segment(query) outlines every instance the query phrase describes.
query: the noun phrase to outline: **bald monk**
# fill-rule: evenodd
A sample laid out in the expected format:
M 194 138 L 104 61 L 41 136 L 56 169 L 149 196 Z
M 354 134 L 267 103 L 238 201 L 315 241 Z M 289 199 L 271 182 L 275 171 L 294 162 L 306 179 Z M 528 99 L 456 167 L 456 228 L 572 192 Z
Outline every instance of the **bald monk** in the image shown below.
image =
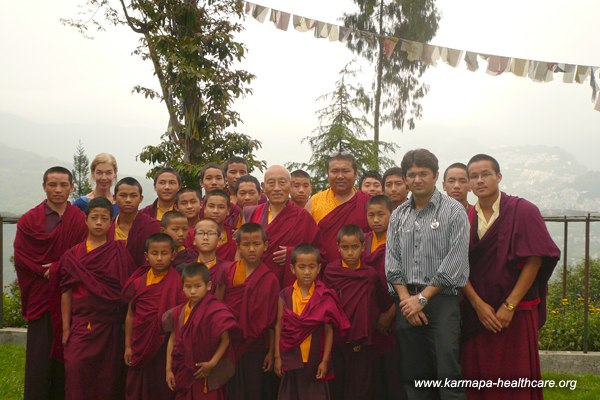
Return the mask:
M 151 204 L 140 210 L 140 213 L 145 214 L 160 221 L 165 212 L 169 211 L 174 209 L 175 197 L 181 186 L 181 177 L 172 167 L 163 167 L 157 171 L 154 177 L 154 188 L 157 194 L 157 199 Z
M 125 177 L 118 182 L 115 186 L 115 192 L 116 202 L 119 208 L 119 214 L 111 226 L 108 233 L 109 240 L 121 241 L 125 244 L 133 259 L 136 267 L 140 267 L 146 263 L 145 256 L 145 243 L 147 238 L 154 233 L 160 232 L 160 221 L 157 220 L 144 213 L 138 212 L 139 205 L 143 199 L 141 184 L 135 178 L 129 177 Z
M 358 226 L 365 232 L 369 231 L 366 215 L 366 205 L 370 196 L 362 191 L 358 191 L 354 186 L 357 176 L 357 161 L 351 154 L 340 153 L 330 157 L 328 161 L 328 182 L 331 188 L 313 195 L 306 205 L 306 209 L 313 217 L 319 228 L 323 239 L 321 247 L 322 253 L 328 263 L 338 257 L 337 240 L 336 242 L 337 233 L 342 226 L 349 224 L 354 224 Z
M 19 219 L 14 244 L 14 263 L 21 295 L 21 304 L 23 316 L 28 323 L 25 368 L 24 396 L 25 400 L 60 398 L 64 396 L 64 369 L 62 363 L 50 359 L 50 351 L 53 338 L 50 313 L 52 303 L 54 309 L 59 309 L 59 297 L 51 302 L 49 278 L 51 265 L 57 263 L 65 251 L 86 238 L 87 232 L 84 213 L 67 201 L 73 189 L 72 173 L 64 167 L 53 167 L 44 172 L 43 179 L 43 189 L 46 194 L 46 200 L 27 212 Z M 61 323 L 58 317 L 59 327 Z
M 304 243 L 319 246 L 321 241 L 318 227 L 308 212 L 294 204 L 289 198 L 291 183 L 291 176 L 287 169 L 279 165 L 274 165 L 267 169 L 264 176 L 263 189 L 269 202 L 254 206 L 244 207 L 244 221 L 249 222 L 254 222 L 263 226 L 267 235 L 268 247 L 263 256 L 263 260 L 276 275 L 282 288 L 292 285 L 296 278 L 289 267 L 291 263 L 291 253 L 295 247 Z
M 121 241 L 109 241 L 107 235 L 111 223 L 113 206 L 107 199 L 100 197 L 91 200 L 88 205 L 87 217 L 88 235 L 86 240 L 67 251 L 60 260 L 60 276 L 61 306 L 66 383 L 65 390 L 67 400 L 96 399 L 123 399 L 124 392 L 125 374 L 122 356 L 124 349 L 123 324 L 125 309 L 121 294 L 121 290 L 134 266 L 131 256 Z

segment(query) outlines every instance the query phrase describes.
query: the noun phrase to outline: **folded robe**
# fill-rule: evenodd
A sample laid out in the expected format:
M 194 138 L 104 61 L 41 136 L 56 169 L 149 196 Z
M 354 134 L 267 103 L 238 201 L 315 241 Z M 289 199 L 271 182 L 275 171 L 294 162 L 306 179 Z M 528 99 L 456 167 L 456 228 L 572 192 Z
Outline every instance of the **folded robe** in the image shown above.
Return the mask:
M 160 232 L 160 221 L 144 213 L 138 212 L 133 222 L 129 232 L 126 247 L 129 251 L 133 259 L 135 266 L 129 273 L 130 275 L 139 267 L 147 265 L 145 257 L 145 244 L 148 237 L 155 233 Z M 112 224 L 109 230 L 108 235 L 109 240 L 114 240 L 116 219 Z
M 221 245 L 217 248 L 216 253 L 217 257 L 222 260 L 231 261 L 235 260 L 235 256 L 237 251 L 237 245 L 234 237 L 233 236 L 233 229 L 228 225 L 224 225 L 225 231 L 227 238 L 227 243 Z

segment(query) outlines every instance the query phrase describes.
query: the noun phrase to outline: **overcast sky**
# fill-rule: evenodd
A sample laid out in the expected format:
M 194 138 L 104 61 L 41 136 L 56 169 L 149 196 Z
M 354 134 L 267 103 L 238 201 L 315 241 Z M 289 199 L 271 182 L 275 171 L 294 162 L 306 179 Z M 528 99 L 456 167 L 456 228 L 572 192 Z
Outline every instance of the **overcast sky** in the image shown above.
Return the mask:
M 101 151 L 115 153 L 123 171 L 142 175 L 148 167 L 134 160 L 144 144 L 157 143 L 167 121 L 164 105 L 130 93 L 135 84 L 157 87 L 150 64 L 131 55 L 138 37 L 125 27 L 108 27 L 91 41 L 83 38 L 73 29 L 62 26 L 58 18 L 76 16 L 76 1 L 56 0 L 40 2 L 0 1 L 0 113 L 10 113 L 40 124 L 76 125 L 105 127 L 102 136 L 82 129 L 81 138 L 90 157 Z M 589 84 L 564 84 L 559 73 L 551 83 L 538 83 L 506 73 L 496 78 L 487 74 L 481 59 L 479 72 L 468 72 L 463 61 L 456 69 L 441 64 L 428 70 L 424 78 L 432 88 L 423 102 L 424 116 L 414 131 L 401 133 L 384 126 L 382 139 L 399 143 L 401 149 L 395 159 L 399 161 L 404 151 L 417 147 L 427 147 L 435 152 L 450 147 L 464 146 L 466 154 L 517 144 L 541 144 L 561 147 L 572 153 L 588 168 L 600 170 L 599 144 L 600 112 L 594 111 Z M 331 90 L 341 68 L 353 57 L 343 43 L 314 38 L 312 34 L 277 30 L 267 21 L 263 25 L 249 17 L 245 23 L 246 31 L 238 37 L 248 46 L 248 56 L 241 66 L 258 76 L 252 84 L 254 94 L 235 104 L 245 123 L 240 130 L 263 142 L 259 156 L 270 164 L 308 160 L 308 146 L 299 142 L 318 125 L 314 111 L 324 105 L 314 102 L 318 96 Z M 600 2 L 596 0 L 578 1 L 537 0 L 473 1 L 439 0 L 438 5 L 442 18 L 434 44 L 492 54 L 584 65 L 600 65 L 597 40 L 600 35 Z M 344 0 L 263 0 L 260 4 L 335 23 L 343 12 L 354 9 L 352 2 Z M 53 143 L 42 131 L 32 131 L 28 137 L 11 137 L 9 132 L 2 132 L 0 140 L 12 146 L 70 161 L 78 137 Z M 365 69 L 367 78 L 373 70 Z

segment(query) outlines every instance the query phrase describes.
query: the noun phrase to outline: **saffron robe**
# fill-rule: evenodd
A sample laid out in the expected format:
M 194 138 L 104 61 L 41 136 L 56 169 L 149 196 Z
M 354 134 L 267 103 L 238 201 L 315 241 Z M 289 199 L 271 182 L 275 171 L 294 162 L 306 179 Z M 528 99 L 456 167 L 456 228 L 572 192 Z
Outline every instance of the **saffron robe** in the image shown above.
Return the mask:
M 465 379 L 515 379 L 520 378 L 541 379 L 538 346 L 538 330 L 544 323 L 546 314 L 545 299 L 548 281 L 560 256 L 560 251 L 551 238 L 541 215 L 536 206 L 524 199 L 501 193 L 499 217 L 480 240 L 477 233 L 477 213 L 474 207 L 469 214 L 471 225 L 471 236 L 469 256 L 470 264 L 470 281 L 477 294 L 494 309 L 498 309 L 515 286 L 527 257 L 538 256 L 543 260 L 533 285 L 516 308 L 510 326 L 495 334 L 485 329 L 471 305 L 466 299 L 462 302 L 461 309 L 463 321 L 463 342 L 461 348 L 461 365 Z M 529 388 L 509 389 L 500 389 L 468 391 L 470 398 L 495 398 L 508 396 L 512 399 L 541 399 L 543 395 L 540 389 Z M 510 348 L 511 352 L 492 351 L 488 349 Z
M 155 233 L 160 232 L 160 222 L 144 213 L 138 212 L 133 222 L 128 235 L 126 246 L 132 256 L 135 266 L 129 273 L 130 276 L 138 267 L 147 265 L 145 257 L 145 244 L 148 237 Z M 116 219 L 112 224 L 108 232 L 108 236 L 109 240 L 114 240 L 116 223 Z
M 133 265 L 131 257 L 124 244 L 117 241 L 110 241 L 86 254 L 86 242 L 77 245 L 65 253 L 61 259 L 60 280 L 60 288 L 62 293 L 72 288 L 72 301 L 70 334 L 64 349 L 66 384 L 66 399 L 118 399 L 123 397 L 125 380 L 123 356 L 124 352 L 124 339 L 122 327 L 126 308 L 121 293 L 123 286 L 126 282 Z
M 265 230 L 268 240 L 268 247 L 263 256 L 263 262 L 274 272 L 278 279 L 282 288 L 292 285 L 296 278 L 292 273 L 290 268 L 291 260 L 291 254 L 295 247 L 303 243 L 312 244 L 319 248 L 322 242 L 317 225 L 309 213 L 305 210 L 295 205 L 292 201 L 288 201 L 286 205 L 274 219 L 269 224 L 268 219 L 268 213 L 269 203 L 264 203 L 257 206 L 244 207 L 244 217 L 246 222 L 254 222 L 260 224 Z M 284 266 L 278 264 L 273 261 L 273 253 L 280 250 L 280 246 L 284 246 L 288 249 Z
M 164 313 L 175 306 L 186 302 L 186 298 L 183 292 L 181 277 L 174 267 L 170 267 L 167 273 L 160 282 L 148 286 L 146 281 L 149 268 L 140 268 L 129 278 L 123 290 L 123 296 L 129 302 L 133 314 L 131 342 L 132 356 L 127 375 L 126 395 L 127 399 L 152 399 L 156 398 L 165 399 L 172 398 L 173 394 L 168 387 L 164 378 L 166 363 L 166 346 L 168 337 L 162 328 L 161 319 Z
M 217 365 L 211 372 L 207 378 L 196 379 L 192 376 L 199 368 L 194 364 L 208 361 L 213 357 L 220 343 L 221 335 L 227 331 L 237 330 L 238 324 L 233 314 L 229 308 L 209 293 L 193 308 L 186 323 L 184 321 L 186 302 L 167 311 L 162 318 L 164 331 L 175 331 L 175 341 L 172 353 L 172 370 L 175 377 L 176 399 L 224 399 L 225 384 L 233 375 L 235 362 L 231 344 Z
M 322 243 L 320 247 L 322 254 L 326 257 L 325 261 L 330 262 L 335 261 L 338 257 L 337 238 L 337 234 L 341 227 L 348 224 L 357 224 L 365 233 L 370 231 L 366 215 L 366 205 L 371 196 L 361 191 L 356 191 L 355 195 L 348 201 L 338 206 L 326 216 L 317 223 L 322 239 Z

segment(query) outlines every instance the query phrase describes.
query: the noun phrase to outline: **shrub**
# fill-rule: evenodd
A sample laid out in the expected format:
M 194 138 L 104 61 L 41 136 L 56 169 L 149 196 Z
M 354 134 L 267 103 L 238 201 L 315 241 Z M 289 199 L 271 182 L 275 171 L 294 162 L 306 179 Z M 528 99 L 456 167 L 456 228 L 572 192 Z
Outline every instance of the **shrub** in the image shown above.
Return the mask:
M 5 286 L 8 290 L 7 292 L 3 292 L 3 312 L 4 316 L 3 327 L 26 327 L 28 323 L 23 319 L 20 298 L 20 291 L 16 279 L 12 284 Z

